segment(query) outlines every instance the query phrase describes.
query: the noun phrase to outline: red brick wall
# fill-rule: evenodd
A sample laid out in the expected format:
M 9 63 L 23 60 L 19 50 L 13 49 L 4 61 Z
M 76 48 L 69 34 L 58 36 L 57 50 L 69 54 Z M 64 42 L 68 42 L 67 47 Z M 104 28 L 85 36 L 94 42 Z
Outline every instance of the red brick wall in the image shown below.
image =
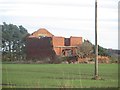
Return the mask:
M 82 44 L 82 37 L 70 37 L 70 46 L 76 46 Z
M 62 53 L 62 49 L 60 48 L 54 48 L 54 50 L 56 54 L 57 55 L 61 55 Z
M 53 46 L 64 46 L 64 37 L 59 37 L 53 36 L 52 38 Z
M 37 31 L 36 31 L 33 33 L 32 34 L 30 37 L 36 37 L 37 38 L 41 35 L 49 37 L 55 36 L 54 35 L 50 33 L 50 32 L 43 28 L 42 28 L 40 29 Z
M 53 47 L 56 53 L 57 55 L 61 55 L 62 50 L 59 48 L 54 48 L 54 47 L 59 46 L 64 46 L 64 37 L 59 37 L 53 36 L 52 39 Z
M 52 51 L 50 50 L 54 50 L 56 54 L 57 55 L 61 55 L 62 51 L 62 49 L 65 49 L 63 48 L 56 48 L 54 47 L 63 46 L 74 46 L 82 44 L 82 37 L 73 37 L 67 38 L 55 36 L 45 29 L 43 28 L 42 28 L 37 31 L 31 34 L 28 39 L 26 45 L 27 43 L 26 47 L 27 51 L 26 49 L 27 53 L 27 57 L 32 57 L 30 58 L 34 57 L 37 58 L 41 57 L 45 57 L 51 55 Z M 73 55 L 77 53 L 74 51 L 77 51 L 73 48 L 74 49 L 70 48 L 73 50 Z M 40 39 L 39 36 L 42 36 L 42 35 L 47 37 L 43 39 L 42 37 Z M 50 39 L 50 43 L 49 41 Z

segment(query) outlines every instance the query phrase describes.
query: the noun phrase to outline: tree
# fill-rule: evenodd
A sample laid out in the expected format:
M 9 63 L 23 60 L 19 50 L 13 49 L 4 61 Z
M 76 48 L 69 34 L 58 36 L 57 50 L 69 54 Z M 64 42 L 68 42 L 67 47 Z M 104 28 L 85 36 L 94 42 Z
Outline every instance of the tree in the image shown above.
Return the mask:
M 110 56 L 109 51 L 105 48 L 102 47 L 98 45 L 98 55 L 103 56 Z M 94 47 L 94 54 L 95 52 L 95 45 Z
M 25 38 L 28 34 L 27 30 L 22 26 L 19 26 L 19 27 L 15 25 L 11 24 L 7 24 L 4 22 L 3 21 L 2 30 L 2 47 L 3 59 L 8 60 L 16 60 L 21 59 L 23 58 L 23 54 L 25 54 L 25 49 L 24 51 L 25 47 L 24 49 L 25 45 Z
M 93 47 L 92 43 L 87 40 L 84 40 L 84 41 L 81 46 L 80 44 L 77 49 L 77 55 L 80 57 L 86 57 L 92 54 L 93 54 Z

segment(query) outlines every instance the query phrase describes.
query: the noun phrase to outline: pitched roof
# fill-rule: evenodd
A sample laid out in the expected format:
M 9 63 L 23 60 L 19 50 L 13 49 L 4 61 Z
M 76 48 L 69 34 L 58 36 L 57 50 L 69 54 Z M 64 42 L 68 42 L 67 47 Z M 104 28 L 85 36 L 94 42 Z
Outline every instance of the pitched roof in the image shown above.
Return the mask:
M 43 36 L 50 37 L 54 36 L 54 35 L 50 33 L 47 29 L 43 28 L 40 28 L 40 29 L 31 34 L 30 37 L 32 36 L 33 37 L 38 37 Z

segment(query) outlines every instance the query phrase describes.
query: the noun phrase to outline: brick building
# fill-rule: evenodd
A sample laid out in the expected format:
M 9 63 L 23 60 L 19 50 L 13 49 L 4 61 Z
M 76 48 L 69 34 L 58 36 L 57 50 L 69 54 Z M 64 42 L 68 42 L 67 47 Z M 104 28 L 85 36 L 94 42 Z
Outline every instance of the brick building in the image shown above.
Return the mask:
M 71 36 L 70 38 L 61 37 L 59 36 L 55 36 L 45 29 L 43 28 L 39 29 L 38 31 L 36 31 L 33 33 L 27 38 L 26 47 L 27 54 L 27 58 L 38 58 L 36 59 L 41 58 L 48 57 L 52 58 L 55 56 L 53 55 L 64 56 L 71 56 L 76 55 L 76 51 L 77 45 L 83 44 L 82 43 L 82 37 L 75 37 Z

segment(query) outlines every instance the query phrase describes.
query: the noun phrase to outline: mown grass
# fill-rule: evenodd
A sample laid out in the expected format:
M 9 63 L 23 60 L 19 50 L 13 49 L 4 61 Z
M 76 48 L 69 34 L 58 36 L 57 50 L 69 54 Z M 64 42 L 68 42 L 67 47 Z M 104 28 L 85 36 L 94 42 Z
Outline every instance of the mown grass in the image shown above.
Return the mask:
M 3 80 L 2 78 L 3 85 L 3 89 L 4 87 L 11 88 L 92 88 L 96 87 L 99 88 L 114 87 L 118 87 L 118 65 L 116 64 L 99 64 L 99 76 L 103 79 L 101 80 L 92 80 L 92 79 L 94 76 L 94 64 L 3 64 L 2 72 Z

